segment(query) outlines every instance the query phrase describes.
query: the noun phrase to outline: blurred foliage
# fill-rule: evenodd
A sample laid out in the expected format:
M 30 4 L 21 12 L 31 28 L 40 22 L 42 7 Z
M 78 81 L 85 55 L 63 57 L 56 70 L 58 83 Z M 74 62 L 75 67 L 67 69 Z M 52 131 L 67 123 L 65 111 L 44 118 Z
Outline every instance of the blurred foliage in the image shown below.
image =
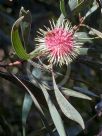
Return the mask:
M 72 104 L 81 114 L 85 122 L 86 128 L 85 133 L 74 121 L 68 120 L 61 114 L 62 119 L 63 119 L 66 131 L 70 136 L 79 136 L 84 135 L 91 136 L 95 135 L 99 136 L 102 132 L 102 119 L 101 115 L 102 109 L 101 99 L 102 85 L 102 36 L 101 32 L 102 30 L 102 13 L 101 9 L 102 5 L 101 0 L 71 0 L 67 1 L 49 0 L 14 0 L 10 2 L 9 0 L 0 0 L 0 72 L 0 83 L 1 81 L 0 88 L 0 134 L 2 136 L 22 136 L 22 107 L 25 94 L 26 90 L 10 73 L 16 74 L 18 78 L 20 78 L 23 83 L 26 84 L 40 104 L 42 109 L 43 109 L 49 124 L 50 128 L 54 131 L 54 135 L 58 135 L 52 121 L 48 111 L 48 107 L 42 93 L 40 89 L 35 86 L 30 82 L 26 76 L 26 72 L 25 68 L 26 66 L 26 62 L 17 57 L 13 51 L 11 46 L 10 33 L 13 23 L 17 20 L 19 16 L 19 12 L 22 6 L 27 10 L 30 10 L 32 17 L 31 31 L 26 33 L 29 34 L 29 39 L 26 39 L 27 46 L 26 47 L 27 52 L 31 52 L 35 48 L 34 37 L 36 34 L 36 30 L 44 25 L 49 25 L 48 20 L 52 18 L 56 19 L 60 16 L 61 12 L 72 22 L 73 26 L 78 26 L 83 16 L 84 18 L 84 25 L 80 27 L 76 34 L 77 40 L 81 40 L 84 44 L 82 46 L 81 54 L 71 65 L 71 71 L 68 80 L 65 85 L 66 88 L 74 89 L 75 91 L 80 92 L 89 96 L 94 99 L 91 101 L 70 97 L 70 91 L 64 94 Z M 34 106 L 33 104 L 31 108 L 25 107 L 29 110 L 24 113 L 28 112 L 29 116 L 24 120 L 26 125 L 25 127 L 27 136 L 43 136 L 47 135 L 47 131 L 45 127 L 40 119 L 40 116 Z M 63 75 L 65 75 L 66 67 L 63 67 L 62 74 L 59 79 L 57 79 L 58 82 L 63 79 Z M 20 65 L 7 65 L 16 61 L 21 61 Z M 27 96 L 28 100 L 26 105 L 31 107 L 31 102 Z M 58 67 L 56 67 L 56 71 L 60 71 Z M 64 6 L 59 6 L 62 1 L 62 5 L 65 4 Z M 24 39 L 22 37 L 21 41 L 24 43 Z M 56 111 L 55 106 L 52 110 Z M 48 94 L 46 92 L 46 101 Z M 6 81 L 9 80 L 10 82 Z M 14 83 L 15 85 L 11 84 Z

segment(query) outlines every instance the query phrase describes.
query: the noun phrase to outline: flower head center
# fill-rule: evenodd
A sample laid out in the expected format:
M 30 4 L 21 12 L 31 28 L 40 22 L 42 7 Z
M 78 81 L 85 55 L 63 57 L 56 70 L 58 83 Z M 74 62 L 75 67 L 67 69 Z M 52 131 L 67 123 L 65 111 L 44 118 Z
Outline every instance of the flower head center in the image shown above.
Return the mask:
M 51 53 L 53 55 L 57 57 L 63 56 L 69 53 L 73 50 L 73 42 L 74 44 L 73 36 L 71 32 L 66 30 L 62 28 L 56 28 L 54 29 L 49 32 L 48 31 L 45 37 L 45 40 L 46 46 Z

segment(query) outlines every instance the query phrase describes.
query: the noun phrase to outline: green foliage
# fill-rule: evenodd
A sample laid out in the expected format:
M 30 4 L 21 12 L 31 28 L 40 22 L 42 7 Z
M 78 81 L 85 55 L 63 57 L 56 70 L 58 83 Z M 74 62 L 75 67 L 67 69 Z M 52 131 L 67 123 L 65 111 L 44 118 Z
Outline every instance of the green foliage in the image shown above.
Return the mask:
M 60 136 L 66 136 L 66 133 L 64 127 L 63 122 L 60 115 L 55 106 L 53 102 L 50 97 L 50 96 L 47 91 L 46 88 L 40 85 L 41 88 L 45 97 L 46 101 L 48 105 L 49 110 L 53 121 Z
M 81 116 L 77 111 L 67 100 L 62 94 L 58 88 L 55 81 L 54 77 L 52 74 L 53 80 L 53 84 L 56 98 L 59 105 L 62 111 L 65 115 L 66 116 L 71 119 L 75 121 L 80 124 L 83 129 L 85 129 L 85 126 L 83 120 Z
M 21 23 L 24 18 L 24 16 L 23 16 L 19 18 L 13 25 L 11 33 L 11 39 L 12 45 L 15 51 L 19 58 L 20 57 L 21 59 L 28 60 L 30 57 L 26 52 L 22 44 L 19 34 L 18 30 L 19 28 L 20 23 Z
M 29 37 L 30 30 L 31 24 L 31 15 L 29 11 L 25 11 L 22 7 L 20 11 L 20 15 L 19 19 L 17 19 L 14 23 L 12 27 L 11 34 L 11 42 L 15 52 L 20 59 L 27 60 L 31 58 L 37 57 L 38 56 L 38 52 L 37 51 L 33 51 L 30 53 L 29 54 L 27 53 L 25 48 L 23 47 L 27 47 L 27 45 Z M 23 46 L 19 33 L 19 28 L 21 28 L 22 35 L 24 44 Z
M 22 6 L 19 14 L 19 18 L 20 17 L 24 16 L 24 18 L 22 22 L 20 24 L 22 35 L 24 46 L 26 49 L 28 44 L 30 34 L 32 19 L 31 14 L 29 10 L 26 11 Z
M 66 12 L 64 0 L 60 0 L 60 9 L 64 16 L 68 15 L 66 13 Z
M 91 100 L 93 99 L 88 96 L 81 93 L 75 91 L 71 89 L 66 88 L 62 88 L 64 89 L 61 89 L 62 93 L 66 96 L 71 96 L 84 99 Z
M 86 101 L 89 100 L 96 100 L 100 97 L 91 90 L 101 90 L 102 88 L 101 84 L 102 80 L 101 76 L 102 64 L 101 65 L 102 57 L 102 51 L 101 40 L 102 36 L 101 29 L 97 28 L 93 28 L 92 16 L 100 8 L 97 2 L 92 0 L 87 1 L 83 0 L 69 0 L 66 4 L 64 0 L 60 0 L 60 9 L 61 15 L 57 20 L 56 27 L 58 27 L 62 24 L 64 19 L 65 19 L 71 23 L 73 30 L 73 36 L 79 44 L 80 48 L 79 51 L 79 55 L 70 65 L 66 66 L 60 67 L 50 64 L 49 63 L 46 58 L 43 54 L 39 54 L 39 50 L 34 49 L 31 53 L 27 53 L 30 47 L 29 43 L 29 39 L 31 30 L 31 23 L 36 23 L 31 21 L 33 17 L 34 20 L 34 15 L 32 16 L 30 11 L 26 10 L 22 7 L 19 14 L 19 17 L 13 24 L 11 32 L 11 43 L 14 50 L 16 54 L 20 59 L 25 60 L 27 68 L 26 69 L 27 74 L 24 78 L 17 75 L 17 76 L 11 74 L 11 76 L 0 73 L 0 76 L 16 84 L 20 83 L 20 84 L 28 94 L 25 93 L 25 96 L 23 101 L 22 110 L 22 120 L 23 136 L 27 135 L 26 126 L 27 121 L 31 108 L 32 103 L 33 101 L 36 110 L 40 116 L 40 121 L 43 128 L 33 134 L 36 136 L 36 134 L 40 135 L 47 133 L 51 136 L 53 136 L 56 129 L 60 136 L 66 136 L 66 129 L 67 123 L 66 119 L 62 116 L 63 114 L 72 121 L 67 122 L 72 125 L 74 121 L 80 125 L 82 129 L 85 129 L 85 124 L 88 124 L 83 121 L 87 113 L 88 115 L 88 110 L 93 111 L 93 109 L 87 109 L 87 102 L 89 106 L 90 101 Z M 87 110 L 85 114 L 81 113 L 81 110 L 83 110 L 83 104 L 84 102 Z M 98 19 L 99 27 L 102 28 L 101 23 L 101 16 L 99 21 Z M 50 112 L 51 118 L 51 122 L 47 115 Z M 42 21 L 37 21 L 40 23 L 45 21 L 41 18 L 39 19 Z M 56 8 L 54 1 L 53 9 Z M 46 104 L 43 104 L 43 97 L 44 99 Z M 82 98 L 77 103 L 78 99 L 76 98 Z M 35 86 L 39 90 L 35 91 Z M 73 103 L 76 105 L 73 107 L 71 103 Z M 42 17 L 43 13 L 39 13 L 42 14 L 38 16 Z M 47 2 L 43 1 L 46 6 Z M 78 111 L 74 108 L 77 106 Z M 14 65 L 10 63 L 10 64 L 6 66 Z M 12 131 L 10 127 L 8 131 Z M 15 78 L 12 81 L 12 76 Z M 28 65 L 32 66 L 28 68 Z M 66 67 L 68 68 L 66 73 Z M 27 80 L 25 77 L 27 76 Z M 20 61 L 21 66 L 22 65 Z M 52 123 L 52 125 L 49 124 Z
M 49 128 L 49 125 L 46 119 L 44 112 L 43 111 L 36 98 L 35 97 L 32 93 L 19 78 L 14 75 L 13 75 L 17 81 L 19 81 L 21 84 L 26 90 L 28 92 L 32 99 L 38 112 L 38 111 L 41 117 L 41 121 L 43 121 L 44 125 L 46 126 L 47 129 L 48 129 L 48 132 L 49 132 L 50 136 L 53 136 L 53 133 L 51 132 L 51 129 Z M 27 118 L 27 115 L 26 118 L 22 118 L 22 120 L 25 123 L 26 120 L 25 119 Z M 30 106 L 27 112 L 27 114 L 28 114 L 29 111 L 30 109 Z M 25 132 L 23 133 L 24 135 L 25 136 Z M 30 105 L 31 105 L 31 102 L 30 102 Z M 24 128 L 23 129 L 25 131 Z M 25 125 L 25 124 L 22 124 Z M 31 101 L 31 100 L 30 100 Z M 23 120 L 24 119 L 24 120 Z
M 86 25 L 84 25 L 94 33 L 92 34 L 96 34 L 98 37 L 102 38 L 102 33 L 99 31 Z
M 25 45 L 25 48 L 28 42 L 31 24 L 31 15 L 29 11 L 25 11 L 24 8 L 21 8 L 20 13 L 20 17 L 14 24 L 12 28 L 11 37 L 13 48 L 14 48 L 17 55 L 22 59 L 27 60 L 32 58 L 39 54 L 39 52 L 36 52 L 34 51 L 29 54 L 27 54 L 24 48 Z M 80 124 L 83 129 L 85 129 L 85 126 L 82 118 L 80 114 L 67 100 L 64 96 L 72 96 L 85 99 L 91 100 L 91 98 L 82 93 L 73 91 L 74 90 L 67 89 L 63 89 L 60 91 L 55 81 L 54 74 L 53 72 L 52 76 L 53 82 L 53 86 L 56 99 L 60 108 L 64 115 L 70 119 L 75 121 L 79 124 Z M 52 119 L 58 132 L 60 136 L 66 136 L 65 130 L 64 129 L 63 122 L 59 113 L 59 112 L 54 104 L 48 91 L 44 85 L 45 84 L 41 85 L 35 78 L 34 81 L 35 86 L 39 86 L 41 89 L 43 93 L 47 103 Z M 73 15 L 74 15 L 82 11 L 84 6 L 86 5 L 86 2 L 82 1 L 76 1 L 74 2 L 69 0 L 68 4 Z M 31 107 L 31 104 L 32 102 L 30 98 L 29 101 L 26 102 L 27 98 L 28 97 L 25 97 L 23 107 L 22 117 L 22 121 L 24 126 L 26 125 L 26 120 Z M 63 21 L 63 19 L 67 16 L 66 9 L 65 5 L 64 0 L 61 0 L 60 3 L 61 16 L 59 18 L 57 22 L 56 26 L 60 26 L 60 25 Z M 85 42 L 89 42 L 92 43 L 92 41 L 90 39 L 90 38 L 86 32 L 76 32 L 76 37 L 83 45 Z M 46 126 L 45 116 L 39 104 L 36 99 L 33 95 L 30 90 L 27 89 L 27 90 L 31 96 L 32 99 L 36 106 L 38 110 L 44 118 L 45 126 Z M 94 6 L 85 14 L 84 19 L 87 17 L 97 9 L 97 6 Z M 88 53 L 88 48 L 81 48 L 80 51 L 80 55 L 87 55 Z M 21 40 L 20 40 L 18 31 L 21 26 L 22 37 L 23 39 L 24 47 L 22 44 Z M 100 32 L 88 26 L 86 27 L 89 28 L 92 30 L 100 37 Z M 29 108 L 26 109 L 26 103 L 28 103 L 29 104 Z M 88 6 L 92 4 L 92 1 L 90 0 L 89 4 Z M 24 111 L 26 110 L 27 111 L 26 114 Z M 25 136 L 25 131 L 24 134 Z
M 23 132 L 23 136 L 27 135 L 26 134 L 25 130 L 27 118 L 29 114 L 31 107 L 33 101 L 32 100 L 30 95 L 26 93 L 24 99 L 22 109 L 22 124 Z

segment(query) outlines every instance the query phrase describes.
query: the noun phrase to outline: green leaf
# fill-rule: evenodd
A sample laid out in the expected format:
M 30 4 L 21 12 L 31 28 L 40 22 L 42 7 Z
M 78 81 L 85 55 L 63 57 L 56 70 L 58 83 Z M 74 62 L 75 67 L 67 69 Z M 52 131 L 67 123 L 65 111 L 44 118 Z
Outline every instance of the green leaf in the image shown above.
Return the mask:
M 62 12 L 65 17 L 66 17 L 67 14 L 66 13 L 65 5 L 64 0 L 60 0 L 60 6 L 61 14 Z
M 82 0 L 73 10 L 74 11 L 72 11 L 74 15 L 77 15 L 78 14 L 85 9 L 90 6 L 91 6 L 91 5 L 93 2 L 93 0 L 89 0 L 88 3 L 86 0 Z
M 49 110 L 54 123 L 58 132 L 60 136 L 66 136 L 66 133 L 64 127 L 63 122 L 60 115 L 55 106 L 51 100 L 50 96 L 47 91 L 46 88 L 41 85 L 40 86 L 45 97 L 46 101 L 48 105 Z
M 93 7 L 89 9 L 89 10 L 84 17 L 85 20 L 88 16 L 89 16 L 95 11 L 97 10 L 99 6 L 97 5 L 99 4 L 95 4 L 94 6 L 93 4 Z
M 86 32 L 76 32 L 74 35 L 77 41 L 83 44 L 87 42 L 92 43 L 92 41 L 89 36 Z
M 69 0 L 68 3 L 71 11 L 72 11 L 76 8 L 78 4 L 78 0 Z
M 24 16 L 24 18 L 20 25 L 21 27 L 22 36 L 24 45 L 24 47 L 28 47 L 26 46 L 28 43 L 28 41 L 30 33 L 32 20 L 31 14 L 29 10 L 26 11 L 22 6 L 19 14 L 19 18 L 20 17 Z
M 84 99 L 91 100 L 93 99 L 88 96 L 84 94 L 80 93 L 68 88 L 64 88 L 60 90 L 62 91 L 62 93 L 67 96 L 71 96 Z
M 90 96 L 97 97 L 98 97 L 96 94 L 89 90 L 88 89 L 75 86 L 75 87 L 72 88 L 79 92 L 83 93 Z
M 102 33 L 99 31 L 87 25 L 83 25 L 89 29 L 95 34 L 99 37 L 102 38 Z
M 28 55 L 23 47 L 21 40 L 19 36 L 19 32 L 18 31 L 20 24 L 24 18 L 24 16 L 23 16 L 18 19 L 16 21 L 13 25 L 11 32 L 11 39 L 12 45 L 15 51 L 19 58 L 23 59 L 24 60 L 28 60 L 30 58 L 29 53 Z
M 57 27 L 61 26 L 62 23 L 65 18 L 63 14 L 61 14 L 57 21 L 56 25 Z
M 32 102 L 33 102 L 31 96 L 30 95 L 26 93 L 24 98 L 22 110 L 22 124 L 23 132 L 23 136 L 25 136 L 25 131 L 26 121 L 31 108 Z
M 12 74 L 15 79 L 20 82 L 23 87 L 24 87 L 31 97 L 35 105 L 35 107 L 39 113 L 44 124 L 47 129 L 49 134 L 51 135 L 49 136 L 54 136 L 49 126 L 48 121 L 47 121 L 44 113 L 36 98 L 35 97 L 26 85 L 19 79 L 16 75 Z
M 82 55 L 87 55 L 88 53 L 89 48 L 79 48 L 79 54 Z
M 82 118 L 78 111 L 72 106 L 62 94 L 58 88 L 56 84 L 53 72 L 52 71 L 53 84 L 56 98 L 59 105 L 61 109 L 65 116 L 74 121 L 75 121 L 80 124 L 83 129 L 85 129 L 85 126 Z
M 26 12 L 23 8 L 21 8 L 20 15 L 21 17 L 15 21 L 15 22 L 12 27 L 11 34 L 11 42 L 14 49 L 18 57 L 24 60 L 26 60 L 34 58 L 38 56 L 39 55 L 39 51 L 37 50 L 35 50 L 31 52 L 28 54 L 24 48 L 25 45 L 27 45 L 30 31 L 31 23 L 31 15 L 30 11 L 27 10 Z M 21 30 L 23 39 L 24 46 L 22 43 L 19 35 L 19 29 L 21 26 Z

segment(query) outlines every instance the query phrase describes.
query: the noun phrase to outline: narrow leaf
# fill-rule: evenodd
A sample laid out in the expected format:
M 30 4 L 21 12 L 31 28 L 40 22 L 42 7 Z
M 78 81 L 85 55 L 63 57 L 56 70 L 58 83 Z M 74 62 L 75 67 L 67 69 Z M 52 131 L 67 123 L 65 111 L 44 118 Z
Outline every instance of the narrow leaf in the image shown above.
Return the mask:
M 86 32 L 76 32 L 74 35 L 77 41 L 83 43 L 82 45 L 85 45 L 83 44 L 87 42 L 92 43 L 92 41 L 89 36 Z
M 22 122 L 25 126 L 27 118 L 30 110 L 31 109 L 32 101 L 31 96 L 30 95 L 26 93 L 24 98 L 22 110 Z
M 61 26 L 62 23 L 64 19 L 65 18 L 63 14 L 61 14 L 57 21 L 56 26 L 57 27 Z
M 102 33 L 99 31 L 87 25 L 84 25 L 89 29 L 95 34 L 99 37 L 102 38 Z
M 90 96 L 97 97 L 98 97 L 96 94 L 88 90 L 88 89 L 75 86 L 75 87 L 72 88 L 80 92 Z
M 24 16 L 24 18 L 20 25 L 21 27 L 22 36 L 23 40 L 24 46 L 27 47 L 26 45 L 28 44 L 29 34 L 30 36 L 31 25 L 32 19 L 31 14 L 29 10 L 26 11 L 22 6 L 19 14 L 19 18 L 20 17 Z
M 99 6 L 97 5 L 99 4 L 95 4 L 94 6 L 93 4 L 93 7 L 89 9 L 89 10 L 84 17 L 85 20 L 88 16 L 89 16 L 95 11 L 97 10 Z
M 46 88 L 41 85 L 40 86 L 45 97 L 46 101 L 48 105 L 49 110 L 54 123 L 58 132 L 60 136 L 66 136 L 65 130 L 63 124 L 63 122 L 60 115 L 55 106 L 51 100 L 50 96 L 47 91 Z
M 65 17 L 66 15 L 66 13 L 64 0 L 60 0 L 60 6 L 61 14 L 62 12 Z
M 92 5 L 93 1 L 94 0 L 88 0 L 88 3 L 87 0 L 81 0 L 81 2 L 74 8 L 72 12 L 73 12 L 74 15 L 76 15 L 82 11 L 84 10 L 82 9 L 85 9 L 90 6 Z
M 65 95 L 71 96 L 84 99 L 92 100 L 93 99 L 88 96 L 79 92 L 77 92 L 71 89 L 67 88 L 63 88 L 62 90 L 61 88 L 62 93 Z
M 78 3 L 78 1 L 76 0 L 69 0 L 68 3 L 71 11 L 72 11 L 77 7 Z
M 11 32 L 11 39 L 12 45 L 15 51 L 19 58 L 26 60 L 30 59 L 29 58 L 29 55 L 28 55 L 23 47 L 22 43 L 19 36 L 19 32 L 18 32 L 20 24 L 22 21 L 24 17 L 25 16 L 23 16 L 19 18 L 13 25 Z
M 24 98 L 22 110 L 22 124 L 23 132 L 23 136 L 27 135 L 26 134 L 25 130 L 26 122 L 29 112 L 31 108 L 32 102 L 33 102 L 32 99 L 30 95 L 26 93 Z
M 22 124 L 23 132 L 23 136 L 25 136 L 25 131 L 26 121 L 30 111 L 32 103 L 33 102 L 31 96 L 30 95 L 26 93 L 24 98 L 22 110 Z
M 27 91 L 30 95 L 34 103 L 36 108 L 40 115 L 42 120 L 43 121 L 45 126 L 46 126 L 47 129 L 49 134 L 51 135 L 49 136 L 54 136 L 51 130 L 47 121 L 45 117 L 45 115 L 42 109 L 34 95 L 32 93 L 22 81 L 17 77 L 13 74 L 12 74 L 14 78 L 15 76 L 15 79 L 21 83 L 21 84 Z
M 65 116 L 74 121 L 75 121 L 80 124 L 83 129 L 85 128 L 85 126 L 82 118 L 78 111 L 72 106 L 62 94 L 58 88 L 56 84 L 55 79 L 53 74 L 52 72 L 53 83 L 55 94 L 57 101 L 62 111 L 65 115 Z

